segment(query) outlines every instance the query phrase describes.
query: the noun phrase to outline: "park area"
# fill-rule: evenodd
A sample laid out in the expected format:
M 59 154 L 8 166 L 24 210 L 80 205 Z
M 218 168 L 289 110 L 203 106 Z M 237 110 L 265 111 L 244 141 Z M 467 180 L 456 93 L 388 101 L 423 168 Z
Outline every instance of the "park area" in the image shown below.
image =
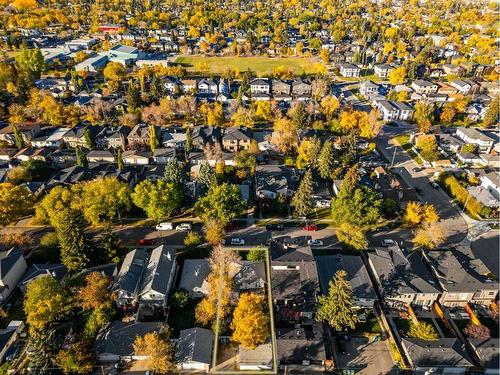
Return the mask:
M 241 72 L 249 70 L 255 72 L 257 76 L 269 76 L 275 69 L 280 68 L 286 70 L 291 70 L 295 75 L 308 74 L 315 74 L 325 68 L 323 63 L 314 58 L 302 57 L 283 57 L 273 58 L 264 56 L 246 57 L 222 56 L 224 57 L 186 56 L 180 56 L 174 62 L 183 66 L 190 72 L 197 71 L 196 66 L 202 63 L 208 64 L 208 73 L 220 74 L 230 69 L 237 70 Z

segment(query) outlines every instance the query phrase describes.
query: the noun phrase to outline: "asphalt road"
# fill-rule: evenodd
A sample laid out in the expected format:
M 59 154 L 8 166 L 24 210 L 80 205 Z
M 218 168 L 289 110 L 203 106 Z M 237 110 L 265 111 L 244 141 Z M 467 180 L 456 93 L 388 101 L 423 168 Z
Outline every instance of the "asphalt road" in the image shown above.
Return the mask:
M 477 258 L 481 259 L 486 266 L 498 277 L 500 275 L 499 271 L 500 261 L 500 242 L 499 231 L 496 229 L 488 232 L 480 236 L 475 240 L 471 244 L 471 248 L 473 253 Z
M 447 244 L 457 243 L 464 239 L 467 234 L 468 226 L 466 222 L 447 194 L 440 189 L 435 189 L 430 186 L 429 182 L 434 170 L 430 168 L 425 168 L 418 165 L 412 159 L 401 147 L 393 145 L 389 141 L 396 136 L 409 131 L 409 127 L 393 127 L 385 126 L 376 139 L 377 148 L 389 162 L 392 162 L 394 172 L 399 174 L 406 183 L 421 190 L 419 197 L 423 203 L 431 203 L 436 207 L 447 234 Z M 412 171 L 417 168 L 416 172 Z

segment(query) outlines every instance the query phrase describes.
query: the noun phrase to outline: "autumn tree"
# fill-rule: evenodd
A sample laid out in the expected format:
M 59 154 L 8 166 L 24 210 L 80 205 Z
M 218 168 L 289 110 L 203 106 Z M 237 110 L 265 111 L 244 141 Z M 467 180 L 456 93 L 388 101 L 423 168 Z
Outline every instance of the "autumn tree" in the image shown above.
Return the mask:
M 424 133 L 428 132 L 432 124 L 434 116 L 434 109 L 433 104 L 422 101 L 416 102 L 415 109 L 414 118 L 418 126 L 420 131 Z
M 24 187 L 14 185 L 9 182 L 4 183 L 0 183 L 0 226 L 6 226 L 15 220 L 32 212 L 34 201 L 34 196 Z
M 294 210 L 294 214 L 299 217 L 304 217 L 311 213 L 312 209 L 313 209 L 312 200 L 313 185 L 312 174 L 309 169 L 304 175 L 301 181 L 297 190 L 293 196 L 291 201 L 291 205 Z
M 64 316 L 71 308 L 71 300 L 69 294 L 54 277 L 47 275 L 36 278 L 28 284 L 24 302 L 24 311 L 26 316 L 26 320 L 29 326 L 30 334 L 44 331 L 52 324 Z
M 359 226 L 354 224 L 342 223 L 336 232 L 336 237 L 348 247 L 358 250 L 365 249 L 368 247 L 368 241 L 366 237 L 366 230 Z
M 265 248 L 261 247 L 258 247 L 250 249 L 247 255 L 247 260 L 257 262 L 265 261 L 267 256 L 267 251 Z
M 109 62 L 106 66 L 103 71 L 103 75 L 106 80 L 110 88 L 114 91 L 118 90 L 119 86 L 121 82 L 125 77 L 127 73 L 126 69 L 124 65 L 118 62 Z
M 223 226 L 238 216 L 241 215 L 246 207 L 246 205 L 241 196 L 238 185 L 224 183 L 219 185 L 213 184 L 205 196 L 199 199 L 194 206 L 195 213 L 205 221 L 207 221 L 211 219 L 219 221 Z
M 112 306 L 113 294 L 111 290 L 111 282 L 110 278 L 98 272 L 92 272 L 85 277 L 85 285 L 83 289 L 81 289 L 78 296 L 81 303 L 82 308 L 87 310 L 90 309 L 98 309 Z
M 418 202 L 409 202 L 405 209 L 404 221 L 413 226 L 419 225 L 425 223 L 433 223 L 439 221 L 439 216 L 435 208 L 432 204 L 422 204 Z
M 432 223 L 427 223 L 421 226 L 414 231 L 414 236 L 412 241 L 416 246 L 420 246 L 426 249 L 435 249 L 442 245 L 445 241 L 447 237 L 443 223 L 434 222 Z
M 316 137 L 303 139 L 299 146 L 297 150 L 298 155 L 296 163 L 298 168 L 303 168 L 309 166 L 316 167 L 318 163 L 318 160 L 321 149 L 321 143 L 320 139 Z
M 271 138 L 271 142 L 274 146 L 278 152 L 287 153 L 291 151 L 297 144 L 298 135 L 297 131 L 297 127 L 295 123 L 285 118 L 279 118 L 274 121 L 273 132 Z
M 321 101 L 321 108 L 323 113 L 328 120 L 332 120 L 334 118 L 337 111 L 340 106 L 340 104 L 337 98 L 333 96 L 325 96 Z
M 416 338 L 428 341 L 434 341 L 439 339 L 439 336 L 435 329 L 433 325 L 424 321 L 420 321 L 417 323 L 411 322 L 408 334 L 409 337 Z
M 86 374 L 91 373 L 95 360 L 90 343 L 86 341 L 79 341 L 70 344 L 68 348 L 61 350 L 57 355 L 55 359 L 56 364 L 59 366 L 64 374 Z
M 485 340 L 489 339 L 491 337 L 491 333 L 488 327 L 487 327 L 482 324 L 475 324 L 470 321 L 470 323 L 463 329 L 463 333 L 470 339 L 474 339 Z
M 253 350 L 258 346 L 265 343 L 269 337 L 269 318 L 266 309 L 265 296 L 253 293 L 245 293 L 240 295 L 237 306 L 234 311 L 231 327 L 233 331 L 232 340 L 241 344 L 242 347 Z
M 392 85 L 396 85 L 403 84 L 406 78 L 406 69 L 403 65 L 399 67 L 391 70 L 388 77 L 391 84 Z
M 182 199 L 182 192 L 175 184 L 167 182 L 162 179 L 160 179 L 155 182 L 149 180 L 145 180 L 141 182 L 135 187 L 131 197 L 135 205 L 145 211 L 146 215 L 150 218 L 155 220 L 159 220 L 170 217 L 175 210 L 181 205 Z
M 341 331 L 348 328 L 353 329 L 358 320 L 355 312 L 353 308 L 353 295 L 351 286 L 346 279 L 347 273 L 343 270 L 341 270 L 336 272 L 333 278 L 329 283 L 329 290 L 327 295 L 318 296 L 318 305 L 316 315 L 316 320 L 320 322 L 325 320 L 335 331 Z
M 489 126 L 497 124 L 500 120 L 500 97 L 496 96 L 490 103 L 486 111 L 483 121 L 483 125 L 485 126 Z
M 163 332 L 152 332 L 148 333 L 143 336 L 136 336 L 133 346 L 135 355 L 145 357 L 144 365 L 155 373 L 166 373 L 173 369 L 173 349 L 170 343 L 169 334 L 166 334 L 167 329 L 164 329 Z
M 213 246 L 219 245 L 224 241 L 225 235 L 225 230 L 224 225 L 217 220 L 212 219 L 205 222 L 203 226 L 203 230 L 205 237 L 206 241 Z
M 30 49 L 23 47 L 20 52 L 15 58 L 16 62 L 21 70 L 29 75 L 33 79 L 38 79 L 45 68 L 45 64 L 43 56 L 39 48 L 34 48 Z

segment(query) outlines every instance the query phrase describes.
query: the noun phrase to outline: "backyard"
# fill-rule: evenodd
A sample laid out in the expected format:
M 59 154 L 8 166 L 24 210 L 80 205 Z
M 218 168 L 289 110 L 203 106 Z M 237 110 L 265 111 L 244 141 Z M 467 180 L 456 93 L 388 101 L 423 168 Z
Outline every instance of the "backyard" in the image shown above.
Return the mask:
M 185 67 L 192 72 L 196 70 L 196 65 L 202 62 L 207 63 L 209 73 L 219 74 L 223 73 L 229 69 L 235 69 L 241 72 L 249 70 L 253 71 L 259 76 L 269 76 L 276 68 L 280 67 L 291 70 L 297 75 L 306 74 L 315 74 L 320 70 L 324 68 L 324 65 L 314 58 L 298 57 L 283 57 L 273 58 L 264 56 L 248 57 L 216 57 L 194 56 L 180 56 L 174 62 Z

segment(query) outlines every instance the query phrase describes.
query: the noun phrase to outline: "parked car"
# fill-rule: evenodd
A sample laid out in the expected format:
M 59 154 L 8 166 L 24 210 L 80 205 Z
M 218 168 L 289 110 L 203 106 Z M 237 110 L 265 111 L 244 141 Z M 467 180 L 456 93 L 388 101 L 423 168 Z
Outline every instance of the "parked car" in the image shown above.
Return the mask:
M 232 238 L 231 241 L 231 245 L 241 246 L 245 245 L 245 240 L 241 238 Z
M 303 228 L 303 230 L 308 231 L 316 231 L 318 230 L 317 225 L 313 224 L 306 224 Z
M 439 185 L 434 181 L 430 181 L 429 183 L 433 189 L 437 189 L 435 190 L 439 189 Z
M 162 231 L 173 230 L 174 228 L 172 223 L 165 222 L 161 222 L 156 226 L 156 230 Z
M 184 231 L 191 230 L 192 226 L 190 223 L 182 223 L 178 225 L 175 228 L 176 231 Z
M 318 247 L 323 246 L 323 242 L 324 241 L 315 239 L 311 239 L 307 241 L 307 244 L 312 247 Z
M 393 240 L 391 239 L 383 239 L 381 243 L 382 245 L 383 246 L 385 247 L 394 246 L 398 244 Z
M 140 239 L 138 242 L 139 245 L 150 246 L 155 244 L 155 240 L 154 239 L 150 239 L 142 238 L 144 239 Z
M 269 224 L 267 225 L 266 226 L 266 230 L 271 231 L 280 231 L 284 228 L 282 224 Z

